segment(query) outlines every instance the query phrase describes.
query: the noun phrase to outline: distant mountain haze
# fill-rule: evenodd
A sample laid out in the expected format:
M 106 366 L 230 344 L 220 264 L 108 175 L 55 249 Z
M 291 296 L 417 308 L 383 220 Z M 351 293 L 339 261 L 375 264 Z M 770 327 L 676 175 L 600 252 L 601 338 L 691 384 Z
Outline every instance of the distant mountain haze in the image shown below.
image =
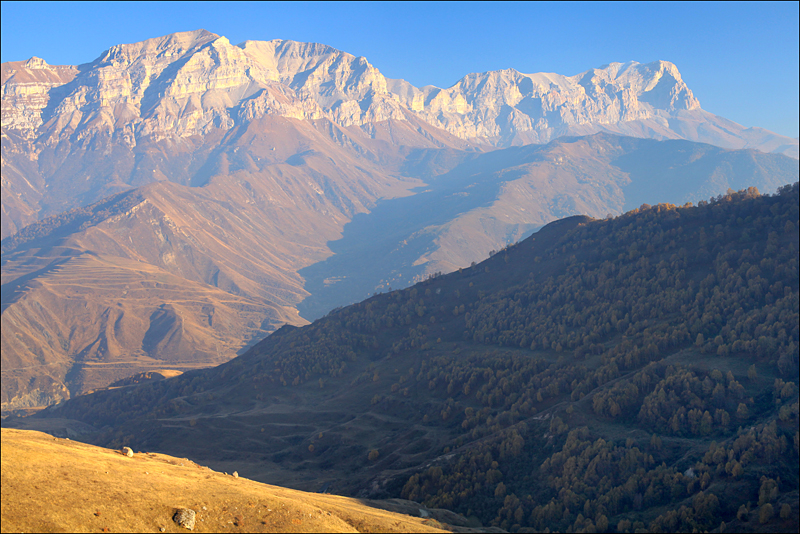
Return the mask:
M 450 88 L 415 87 L 405 81 L 386 79 L 368 60 L 319 44 L 277 40 L 230 44 L 226 38 L 200 29 L 112 47 L 94 61 L 77 66 L 50 66 L 41 58 L 2 64 L 2 410 L 46 405 L 152 369 L 186 370 L 225 362 L 284 323 L 302 325 L 337 307 L 481 260 L 557 218 L 578 214 L 601 218 L 647 203 L 696 201 L 752 185 L 765 192 L 798 180 L 797 140 L 731 122 L 704 111 L 671 62 L 611 64 L 573 76 L 502 71 L 468 75 Z

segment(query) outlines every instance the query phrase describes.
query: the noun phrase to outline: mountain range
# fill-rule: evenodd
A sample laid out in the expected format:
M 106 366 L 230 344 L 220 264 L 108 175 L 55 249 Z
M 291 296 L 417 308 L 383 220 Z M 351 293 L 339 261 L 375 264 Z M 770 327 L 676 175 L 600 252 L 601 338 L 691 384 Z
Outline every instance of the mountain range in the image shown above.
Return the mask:
M 162 180 L 200 185 L 214 169 L 204 168 L 210 147 L 203 150 L 195 136 L 237 131 L 235 127 L 269 115 L 305 121 L 324 120 L 343 128 L 356 127 L 373 139 L 389 136 L 393 144 L 412 146 L 432 145 L 465 147 L 473 144 L 499 146 L 546 142 L 561 136 L 605 132 L 660 139 L 685 139 L 730 148 L 751 148 L 797 156 L 798 141 L 754 128 L 747 129 L 706 112 L 683 81 L 675 65 L 668 62 L 611 64 L 569 77 L 555 74 L 524 74 L 511 70 L 470 74 L 448 89 L 415 87 L 402 80 L 388 80 L 366 60 L 319 44 L 284 41 L 247 41 L 235 47 L 225 38 L 201 29 L 113 47 L 92 62 L 77 66 L 51 66 L 39 58 L 2 65 L 2 96 L 4 157 L 4 207 L 15 196 L 20 204 L 6 211 L 2 237 L 44 215 L 59 212 L 73 200 L 87 204 L 121 188 Z M 72 179 L 68 191 L 43 191 L 65 173 L 75 174 L 88 173 Z M 133 150 L 142 142 L 153 144 L 170 140 L 160 149 Z M 91 153 L 110 161 L 87 169 Z M 412 139 L 402 139 L 396 122 Z M 175 153 L 192 152 L 183 162 Z M 66 160 L 80 160 L 85 165 L 71 166 Z
M 365 59 L 319 44 L 284 41 L 248 41 L 236 46 L 223 37 L 200 29 L 113 47 L 89 64 L 53 67 L 40 58 L 2 64 L 2 410 L 48 405 L 140 372 L 162 368 L 183 370 L 223 363 L 285 323 L 301 325 L 343 305 L 477 262 L 558 218 L 580 214 L 600 218 L 656 201 L 684 204 L 753 185 L 767 192 L 798 179 L 797 140 L 736 124 L 704 111 L 670 62 L 610 64 L 573 76 L 499 71 L 468 75 L 447 90 L 387 79 Z

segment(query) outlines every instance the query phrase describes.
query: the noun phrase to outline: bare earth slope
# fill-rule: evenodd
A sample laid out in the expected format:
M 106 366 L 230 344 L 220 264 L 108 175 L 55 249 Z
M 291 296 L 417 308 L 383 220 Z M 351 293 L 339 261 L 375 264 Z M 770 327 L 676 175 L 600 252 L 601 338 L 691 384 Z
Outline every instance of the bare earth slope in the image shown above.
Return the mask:
M 381 503 L 328 495 L 303 492 L 264 484 L 216 472 L 188 460 L 157 454 L 139 452 L 130 458 L 118 452 L 60 438 L 37 432 L 2 428 L 2 532 L 186 532 L 171 519 L 178 508 L 189 508 L 197 512 L 194 532 L 447 532 L 448 527 L 434 520 L 381 510 Z M 419 505 L 415 511 L 408 502 L 404 508 L 419 514 Z M 401 501 L 387 505 L 402 509 Z

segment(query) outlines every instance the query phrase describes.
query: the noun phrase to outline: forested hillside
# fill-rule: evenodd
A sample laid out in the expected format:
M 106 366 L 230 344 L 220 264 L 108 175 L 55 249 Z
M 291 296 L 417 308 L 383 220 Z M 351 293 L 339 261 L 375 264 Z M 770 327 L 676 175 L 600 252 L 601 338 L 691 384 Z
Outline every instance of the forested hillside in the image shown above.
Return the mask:
M 77 419 L 100 429 L 85 438 L 99 444 L 156 450 L 218 465 L 237 465 L 253 479 L 301 487 L 332 480 L 335 492 L 377 497 L 401 497 L 448 509 L 510 531 L 678 531 L 711 530 L 796 531 L 798 526 L 798 361 L 800 305 L 798 286 L 798 183 L 769 196 L 752 189 L 729 193 L 696 206 L 649 205 L 603 221 L 580 216 L 556 221 L 524 241 L 500 251 L 482 263 L 341 309 L 303 328 L 284 327 L 241 356 L 214 369 L 188 372 L 173 379 L 85 395 L 47 410 L 40 416 Z

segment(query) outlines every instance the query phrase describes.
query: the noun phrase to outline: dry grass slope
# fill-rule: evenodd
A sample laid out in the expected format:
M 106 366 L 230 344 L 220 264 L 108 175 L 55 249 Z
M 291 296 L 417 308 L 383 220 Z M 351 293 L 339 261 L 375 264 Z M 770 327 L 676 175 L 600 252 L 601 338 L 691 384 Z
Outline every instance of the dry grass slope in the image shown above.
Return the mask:
M 370 502 L 330 495 L 308 493 L 263 484 L 213 471 L 190 461 L 159 454 L 137 452 L 131 459 L 116 451 L 58 438 L 39 432 L 2 428 L 2 532 L 74 532 L 121 531 L 156 532 L 163 527 L 168 532 L 186 531 L 171 520 L 176 508 L 187 507 L 197 511 L 196 532 L 443 532 L 428 520 L 374 508 Z

